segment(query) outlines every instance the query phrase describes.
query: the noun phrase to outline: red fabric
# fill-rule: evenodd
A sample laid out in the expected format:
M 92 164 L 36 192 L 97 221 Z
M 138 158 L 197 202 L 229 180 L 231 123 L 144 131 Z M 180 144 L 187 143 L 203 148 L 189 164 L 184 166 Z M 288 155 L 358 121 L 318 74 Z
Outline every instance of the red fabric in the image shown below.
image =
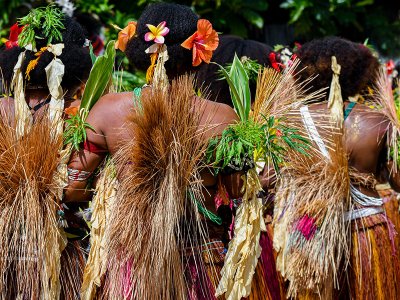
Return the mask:
M 99 154 L 107 153 L 109 151 L 106 149 L 104 149 L 91 142 L 87 140 L 86 139 L 83 146 L 84 150 L 86 150 L 92 153 Z
M 92 43 L 93 49 L 93 51 L 96 56 L 98 56 L 104 48 L 104 43 L 101 38 L 98 35 L 94 35 L 90 38 Z

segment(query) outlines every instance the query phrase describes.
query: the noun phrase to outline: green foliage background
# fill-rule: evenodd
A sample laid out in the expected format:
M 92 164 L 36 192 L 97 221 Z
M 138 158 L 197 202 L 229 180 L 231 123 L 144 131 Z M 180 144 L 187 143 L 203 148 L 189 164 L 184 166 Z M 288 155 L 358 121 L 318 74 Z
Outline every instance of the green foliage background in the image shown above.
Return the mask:
M 293 34 L 287 41 L 288 45 L 295 41 L 303 42 L 316 37 L 331 35 L 337 35 L 361 42 L 368 38 L 370 43 L 383 55 L 397 57 L 400 46 L 400 1 L 382 0 L 178 0 L 174 1 L 166 0 L 166 2 L 174 2 L 187 5 L 202 17 L 209 19 L 219 32 L 228 33 L 266 42 L 265 29 L 274 24 L 286 24 Z M 105 26 L 106 41 L 117 37 L 117 31 L 111 26 L 114 24 L 124 28 L 129 20 L 137 19 L 147 4 L 158 1 L 152 0 L 72 0 L 79 11 L 92 13 L 97 15 Z M 18 18 L 27 13 L 31 7 L 43 5 L 53 1 L 49 0 L 0 0 L 0 45 L 8 36 L 8 29 Z M 118 62 L 127 68 L 127 61 L 120 56 Z M 128 76 L 131 81 L 136 79 Z

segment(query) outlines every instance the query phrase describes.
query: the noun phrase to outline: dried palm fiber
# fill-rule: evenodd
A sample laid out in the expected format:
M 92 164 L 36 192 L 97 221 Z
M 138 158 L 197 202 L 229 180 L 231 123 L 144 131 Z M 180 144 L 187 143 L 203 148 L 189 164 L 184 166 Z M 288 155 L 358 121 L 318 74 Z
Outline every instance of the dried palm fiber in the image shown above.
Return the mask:
M 242 201 L 236 212 L 235 221 L 235 234 L 233 238 L 229 243 L 228 250 L 223 267 L 221 271 L 221 278 L 216 291 L 216 296 L 220 296 L 225 295 L 226 300 L 239 299 L 250 295 L 253 276 L 261 253 L 260 238 L 261 231 L 266 231 L 265 223 L 263 219 L 262 200 L 256 196 L 262 190 L 255 167 L 249 170 L 244 176 L 243 194 Z
M 399 270 L 400 266 L 398 253 L 393 252 L 393 246 L 391 236 L 394 230 L 393 225 L 384 214 L 377 214 L 352 221 L 351 243 L 351 250 L 350 263 L 348 268 L 346 281 L 347 285 L 346 291 L 352 299 L 397 299 L 399 292 Z
M 235 235 L 229 245 L 227 256 L 221 273 L 222 277 L 216 292 L 217 297 L 224 294 L 227 299 L 238 299 L 250 296 L 253 277 L 256 271 L 257 263 L 261 253 L 260 240 L 260 236 L 261 232 L 266 230 L 263 218 L 263 208 L 261 200 L 257 196 L 261 187 L 255 167 L 254 169 L 248 171 L 244 178 L 244 194 L 242 199 L 242 203 L 237 211 L 235 219 Z M 298 64 L 298 60 L 282 75 L 272 69 L 265 69 L 261 71 L 259 75 L 254 110 L 252 115 L 255 122 L 265 122 L 265 116 L 274 116 L 277 118 L 283 117 L 283 115 L 299 105 L 304 101 L 313 99 L 321 96 L 321 90 L 311 95 L 306 95 L 306 82 L 300 83 L 293 80 L 292 75 Z M 290 120 L 291 124 L 296 124 Z M 255 161 L 259 160 L 256 156 Z
M 64 237 L 59 228 L 57 213 L 60 189 L 64 187 L 54 179 L 61 158 L 57 150 L 62 147 L 62 137 L 55 139 L 50 136 L 51 127 L 47 117 L 36 121 L 23 137 L 18 138 L 16 128 L 7 124 L 6 120 L 2 119 L 0 123 L 0 147 L 1 151 L 0 162 L 0 246 L 0 294 L 2 299 L 26 298 L 31 299 L 58 299 L 60 291 L 59 273 L 61 252 L 65 245 Z
M 266 232 L 262 232 L 260 238 L 261 253 L 251 284 L 251 293 L 247 299 L 251 300 L 258 299 L 268 299 L 275 300 L 284 299 L 284 291 L 282 279 L 276 271 L 275 260 L 275 254 L 272 247 L 272 229 L 269 225 Z M 224 243 L 220 241 L 212 241 L 208 244 L 211 249 L 210 253 L 202 252 L 203 260 L 204 266 L 209 274 L 209 277 L 213 287 L 216 287 L 221 279 L 220 272 L 224 264 L 225 254 L 226 251 Z M 228 227 L 231 231 L 231 221 L 223 220 L 223 225 L 208 224 L 208 229 L 210 236 L 221 238 L 225 236 L 228 240 Z M 218 210 L 224 209 L 226 215 L 231 200 L 228 197 L 226 189 L 219 176 L 218 190 L 217 197 L 220 206 L 227 206 L 226 210 L 221 207 Z M 218 297 L 207 298 L 195 297 L 190 297 L 190 299 L 202 299 L 213 300 Z M 189 269 L 195 265 L 189 259 Z M 223 295 L 217 299 L 224 299 Z M 197 296 L 202 293 L 196 293 Z M 216 273 L 218 276 L 212 275 Z
M 389 183 L 384 184 L 377 184 L 375 187 L 379 195 L 383 200 L 386 214 L 389 220 L 393 221 L 394 228 L 397 234 L 394 237 L 395 244 L 396 248 L 396 251 L 400 251 L 400 233 L 399 235 L 400 227 L 399 201 L 397 196 L 398 194 L 391 187 Z M 398 257 L 400 253 L 396 253 Z
M 302 70 L 297 70 L 300 62 L 297 58 L 291 66 L 286 69 L 284 73 L 280 73 L 272 68 L 265 68 L 261 70 L 257 80 L 257 86 L 253 114 L 254 119 L 259 122 L 263 122 L 263 116 L 267 116 L 272 115 L 276 117 L 283 117 L 300 106 L 304 103 L 313 102 L 317 101 L 325 96 L 324 89 L 313 92 L 309 91 L 312 81 L 315 80 L 316 76 L 308 78 L 304 81 L 300 81 L 299 79 L 294 79 L 293 76 L 296 72 L 302 72 Z M 298 123 L 296 119 L 292 125 L 297 125 Z M 290 121 L 290 117 L 284 119 Z
M 331 107 L 343 106 L 341 95 L 331 95 L 329 99 L 336 99 L 339 103 L 330 105 L 331 111 L 330 117 L 324 118 L 315 113 L 314 117 L 310 114 L 316 128 L 328 130 L 332 129 L 331 133 L 322 135 L 325 140 L 324 150 L 310 152 L 308 157 L 291 155 L 288 165 L 283 168 L 283 175 L 278 185 L 277 190 L 274 217 L 274 248 L 279 251 L 278 260 L 278 268 L 284 277 L 289 280 L 288 297 L 332 299 L 334 288 L 338 288 L 339 282 L 339 266 L 346 266 L 350 254 L 349 245 L 349 225 L 344 218 L 345 212 L 350 211 L 350 183 L 347 156 L 342 142 L 343 134 L 340 115 L 335 115 L 336 110 Z M 316 137 L 310 136 L 310 141 L 316 141 Z M 336 93 L 339 89 L 332 89 L 330 93 Z M 337 69 L 333 58 L 333 69 Z M 315 131 L 314 136 L 323 133 Z M 313 147 L 320 148 L 317 142 Z
M 82 283 L 83 277 L 83 271 L 85 267 L 86 259 L 85 251 L 82 248 L 81 241 L 69 241 L 66 247 L 62 253 L 61 260 L 61 271 L 60 275 L 61 287 L 61 294 L 60 299 L 67 300 L 72 300 L 81 299 L 80 294 L 80 287 Z
M 115 197 L 118 184 L 115 173 L 115 167 L 111 159 L 106 162 L 106 163 L 101 172 L 100 177 L 96 185 L 94 196 L 91 205 L 92 210 L 90 240 L 90 251 L 84 271 L 81 291 L 81 299 L 86 300 L 95 299 L 97 293 L 97 289 L 101 284 L 101 279 L 106 271 L 106 241 L 105 230 L 108 225 L 110 216 L 110 209 Z
M 386 210 L 384 214 L 376 214 L 354 220 L 351 222 L 352 232 L 351 236 L 352 240 L 350 264 L 346 280 L 347 288 L 351 298 L 356 299 L 395 299 L 400 291 L 399 283 L 400 271 L 399 249 L 400 250 L 399 236 L 395 234 L 399 227 L 399 217 L 398 213 L 395 209 L 397 203 L 392 200 L 394 197 L 388 185 L 376 185 L 376 189 L 381 196 L 387 198 L 384 201 Z M 390 83 L 386 76 L 385 72 L 381 70 L 375 87 L 374 102 L 376 108 L 388 118 L 389 122 L 387 130 L 388 134 L 388 148 L 394 150 L 393 154 L 394 164 L 392 172 L 397 172 L 396 157 L 398 153 L 398 149 L 397 140 L 399 136 L 399 119 L 397 114 Z M 351 177 L 352 183 L 354 180 L 354 172 Z M 359 208 L 356 203 L 355 208 Z
M 209 284 L 209 290 L 214 291 L 220 279 L 220 272 L 223 266 L 225 257 L 225 245 L 220 241 L 211 240 L 207 245 L 208 249 L 203 246 L 201 251 L 197 253 L 198 258 L 189 252 L 187 264 L 190 273 L 191 271 L 189 285 L 190 286 L 188 299 L 193 300 L 210 300 L 225 299 L 224 296 L 217 297 L 212 294 L 206 294 L 202 289 Z M 260 244 L 263 246 L 266 242 L 271 244 L 269 248 L 267 247 L 262 247 L 261 256 L 258 262 L 251 284 L 251 294 L 245 299 L 252 300 L 260 299 L 265 300 L 269 299 L 274 300 L 284 299 L 283 283 L 276 280 L 277 275 L 274 266 L 274 257 L 269 256 L 274 253 L 268 250 L 272 247 L 272 240 L 269 241 L 266 233 L 262 233 L 260 239 Z M 206 281 L 199 276 L 198 270 L 204 268 L 210 281 Z M 272 261 L 273 265 L 266 267 L 265 263 L 271 264 Z M 267 258 L 269 261 L 262 261 Z M 204 285 L 199 284 L 200 281 Z M 210 251 L 203 251 L 206 249 Z
M 375 91 L 373 99 L 372 99 L 377 109 L 387 117 L 389 121 L 388 126 L 388 130 L 389 134 L 387 139 L 388 151 L 388 159 L 393 160 L 393 165 L 392 172 L 397 172 L 398 168 L 397 164 L 399 159 L 398 155 L 400 150 L 399 148 L 400 132 L 400 110 L 396 106 L 393 95 L 392 84 L 388 77 L 384 68 L 382 67 L 379 71 L 375 86 Z M 393 157 L 390 158 L 391 152 Z M 400 86 L 397 87 L 400 89 Z
M 356 219 L 351 222 L 352 233 L 351 234 L 351 253 L 350 262 L 345 279 L 346 285 L 344 289 L 352 299 L 396 299 L 399 292 L 400 263 L 399 256 L 399 240 L 396 234 L 396 227 L 398 223 L 398 215 L 392 223 L 391 216 L 393 212 L 387 211 L 383 213 Z M 383 193 L 377 188 L 384 188 L 386 185 L 375 185 L 380 195 L 385 194 L 390 197 L 391 193 Z M 352 172 L 351 177 L 352 185 L 356 181 Z M 354 208 L 363 208 L 359 204 L 355 203 Z M 385 208 L 393 201 L 389 201 L 385 203 Z M 363 175 L 359 173 L 358 178 Z
M 301 158 L 297 155 L 292 155 L 288 165 L 283 168 L 277 189 L 274 217 L 274 246 L 279 252 L 277 266 L 285 278 L 289 280 L 288 296 L 293 297 L 306 293 L 310 290 L 320 295 L 322 299 L 328 299 L 332 297 L 333 287 L 338 287 L 338 281 L 339 277 L 338 268 L 343 259 L 347 261 L 349 254 L 348 244 L 349 227 L 344 218 L 344 213 L 350 210 L 349 191 L 349 178 L 347 164 L 347 157 L 343 148 L 339 148 L 341 135 L 333 132 L 333 136 L 338 144 L 335 150 L 329 150 L 330 160 L 318 153 L 314 153 L 308 157 Z
M 3 119 L 1 123 L 2 139 L 2 152 L 0 166 L 2 176 L 0 176 L 1 194 L 0 234 L 1 238 L 0 257 L 0 294 L 2 299 L 59 299 L 61 287 L 60 278 L 60 262 L 61 252 L 65 246 L 66 242 L 63 230 L 59 228 L 57 213 L 67 179 L 66 165 L 69 155 L 69 147 L 63 150 L 62 133 L 62 110 L 64 103 L 62 91 L 60 84 L 65 68 L 57 57 L 62 51 L 62 45 L 56 45 L 49 50 L 56 56 L 46 68 L 47 81 L 51 96 L 49 108 L 42 117 L 39 117 L 34 121 L 24 97 L 24 93 L 21 67 L 24 57 L 24 53 L 20 54 L 14 72 L 11 88 L 14 92 L 14 99 L 15 115 L 8 118 L 13 121 Z
M 282 74 L 271 68 L 264 68 L 260 73 L 258 77 L 257 84 L 256 96 L 254 104 L 253 117 L 257 122 L 264 122 L 264 116 L 273 116 L 277 119 L 279 119 L 279 123 L 290 128 L 297 129 L 299 134 L 304 137 L 308 138 L 307 131 L 303 126 L 302 115 L 298 108 L 306 103 L 312 103 L 318 101 L 325 96 L 325 89 L 310 92 L 310 86 L 317 76 L 311 77 L 303 81 L 294 78 L 293 74 L 301 72 L 304 70 L 297 70 L 300 62 L 297 58 Z M 324 120 L 320 120 L 319 125 L 325 132 L 330 130 L 331 126 L 330 122 Z M 308 151 L 319 151 L 317 147 L 311 147 Z M 268 167 L 270 167 L 270 162 L 266 162 Z M 303 155 L 299 153 L 299 160 Z M 294 151 L 292 154 L 296 154 Z
M 141 107 L 129 116 L 127 127 L 133 138 L 123 146 L 116 160 L 120 174 L 120 183 L 110 217 L 110 225 L 107 229 L 108 238 L 107 251 L 107 268 L 106 299 L 187 299 L 187 292 L 182 261 L 185 247 L 195 248 L 201 245 L 206 239 L 207 234 L 202 226 L 197 208 L 190 195 L 202 202 L 202 197 L 198 166 L 206 147 L 203 133 L 198 130 L 202 108 L 193 109 L 193 79 L 185 75 L 173 81 L 170 90 L 166 92 L 154 86 L 149 93 L 144 93 L 141 98 Z

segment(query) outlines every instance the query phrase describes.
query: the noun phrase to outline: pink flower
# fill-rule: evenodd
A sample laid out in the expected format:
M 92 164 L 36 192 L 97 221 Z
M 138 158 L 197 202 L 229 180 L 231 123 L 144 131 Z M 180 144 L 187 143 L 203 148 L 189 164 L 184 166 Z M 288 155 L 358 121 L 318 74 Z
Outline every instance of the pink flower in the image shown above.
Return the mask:
M 150 24 L 146 24 L 146 25 L 150 30 L 150 32 L 146 33 L 144 39 L 148 42 L 154 40 L 155 43 L 160 44 L 164 44 L 165 39 L 163 38 L 169 33 L 169 29 L 170 28 L 166 27 L 166 22 L 164 21 L 162 22 L 156 26 Z

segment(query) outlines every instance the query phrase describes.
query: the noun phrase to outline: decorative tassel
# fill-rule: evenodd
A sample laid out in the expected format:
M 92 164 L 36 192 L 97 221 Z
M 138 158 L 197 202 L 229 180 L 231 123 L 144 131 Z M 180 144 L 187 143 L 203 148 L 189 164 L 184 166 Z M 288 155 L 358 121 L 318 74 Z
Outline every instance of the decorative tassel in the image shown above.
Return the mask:
M 150 55 L 151 63 L 148 69 L 147 68 L 146 76 L 146 80 L 147 84 L 151 84 L 152 82 L 153 77 L 156 64 L 157 59 L 158 57 L 158 53 L 153 53 Z
M 333 72 L 332 79 L 328 101 L 328 107 L 331 112 L 331 120 L 340 128 L 342 127 L 344 119 L 343 112 L 343 101 L 341 91 L 341 87 L 339 82 L 339 78 L 341 67 L 337 62 L 336 56 L 332 56 L 332 65 L 331 67 Z

